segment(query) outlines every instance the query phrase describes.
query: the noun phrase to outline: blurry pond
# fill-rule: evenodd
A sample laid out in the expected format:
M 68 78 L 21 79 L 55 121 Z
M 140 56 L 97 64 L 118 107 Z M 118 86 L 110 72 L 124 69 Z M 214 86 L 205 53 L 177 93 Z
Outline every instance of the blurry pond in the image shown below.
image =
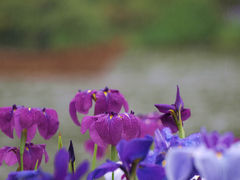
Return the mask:
M 71 121 L 68 111 L 68 106 L 70 101 L 74 96 L 78 89 L 99 89 L 107 86 L 111 88 L 118 89 L 124 94 L 128 101 L 131 109 L 137 113 L 146 113 L 156 110 L 153 104 L 160 103 L 174 103 L 177 83 L 180 87 L 180 91 L 186 107 L 192 108 L 192 116 L 189 120 L 185 122 L 185 130 L 187 134 L 198 131 L 203 125 L 210 130 L 216 129 L 222 132 L 232 130 L 236 135 L 240 136 L 240 80 L 240 62 L 238 56 L 222 55 L 211 53 L 204 51 L 164 52 L 145 52 L 132 50 L 124 54 L 116 59 L 115 64 L 111 64 L 100 74 L 92 75 L 88 78 L 80 75 L 71 78 L 67 77 L 52 77 L 48 79 L 31 79 L 29 76 L 24 79 L 12 79 L 0 78 L 0 106 L 8 106 L 15 104 L 37 107 L 50 107 L 56 109 L 59 114 L 60 126 L 64 145 L 68 147 L 70 138 L 74 143 L 77 158 L 77 163 L 87 158 L 92 158 L 89 154 L 85 153 L 82 144 L 89 135 L 81 135 L 79 128 Z M 42 166 L 44 170 L 51 171 L 52 167 L 53 155 L 57 149 L 57 134 L 51 140 L 47 142 L 47 149 L 51 159 L 46 167 L 42 161 Z M 20 142 L 9 139 L 0 131 L 0 147 L 7 146 L 14 146 Z M 5 179 L 9 171 L 15 171 L 15 166 L 8 168 L 4 163 L 0 168 L 1 179 Z M 32 141 L 37 144 L 45 142 L 39 135 Z

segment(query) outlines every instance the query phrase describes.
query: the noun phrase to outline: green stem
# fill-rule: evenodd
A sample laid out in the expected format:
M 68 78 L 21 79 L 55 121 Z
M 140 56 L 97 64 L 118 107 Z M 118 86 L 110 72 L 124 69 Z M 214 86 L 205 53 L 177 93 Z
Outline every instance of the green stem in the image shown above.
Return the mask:
M 181 138 L 185 138 L 185 132 L 182 125 L 181 112 L 181 108 L 180 107 L 178 113 L 179 117 L 178 121 L 179 119 L 178 124 L 179 122 L 178 126 L 179 132 L 179 137 Z
M 62 142 L 61 133 L 59 131 L 58 142 L 58 150 L 60 150 L 61 149 L 63 145 Z
M 96 161 L 97 151 L 98 147 L 97 144 L 94 144 L 94 151 L 92 163 L 92 167 L 91 170 L 94 170 L 96 166 Z
M 24 170 L 23 157 L 25 146 L 26 141 L 27 137 L 27 131 L 28 130 L 24 129 L 21 134 L 20 147 L 20 171 L 23 171 Z
M 116 160 L 116 150 L 115 146 L 111 145 L 111 160 L 114 161 Z M 112 180 L 114 180 L 114 172 L 112 172 Z

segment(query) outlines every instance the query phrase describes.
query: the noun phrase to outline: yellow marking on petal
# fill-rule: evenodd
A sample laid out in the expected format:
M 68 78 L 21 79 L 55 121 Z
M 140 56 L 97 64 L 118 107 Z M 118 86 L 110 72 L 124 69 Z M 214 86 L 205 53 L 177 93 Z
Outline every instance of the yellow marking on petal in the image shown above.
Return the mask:
M 29 148 L 28 147 L 24 148 L 28 151 L 29 151 Z
M 110 115 L 110 121 L 113 117 L 113 115 Z
M 87 93 L 90 93 L 91 91 L 92 90 L 88 90 Z
M 171 112 L 169 113 L 174 113 L 176 112 L 172 109 L 168 110 Z
M 28 110 L 31 111 L 31 108 L 29 106 Z
M 165 167 L 166 165 L 166 160 L 163 160 L 162 162 L 162 166 Z
M 107 96 L 108 92 L 104 91 L 104 95 Z
M 95 102 L 97 99 L 96 98 L 96 94 L 94 92 L 92 95 Z
M 222 153 L 221 152 L 217 152 L 216 155 L 219 159 L 220 158 L 222 157 Z
M 122 116 L 118 115 L 119 118 L 122 118 Z

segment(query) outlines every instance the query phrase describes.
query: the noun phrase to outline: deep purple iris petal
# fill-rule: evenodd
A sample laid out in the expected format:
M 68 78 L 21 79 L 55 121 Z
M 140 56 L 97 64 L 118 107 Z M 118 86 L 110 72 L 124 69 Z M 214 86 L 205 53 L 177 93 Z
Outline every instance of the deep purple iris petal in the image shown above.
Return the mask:
M 118 94 L 120 95 L 122 99 L 123 105 L 125 112 L 128 112 L 129 110 L 129 106 L 127 101 L 124 96 L 120 93 Z
M 179 108 L 184 108 L 184 103 L 180 95 L 180 92 L 178 84 L 177 86 L 177 90 L 175 104 L 177 110 L 181 109 Z
M 178 130 L 178 128 L 177 128 L 175 120 L 173 118 L 170 113 L 165 113 L 167 114 L 164 114 L 160 117 L 162 121 L 163 126 L 165 127 L 169 127 L 173 133 L 176 133 Z
M 57 131 L 59 126 L 58 116 L 56 111 L 53 109 L 47 109 L 49 108 L 45 109 L 43 113 L 45 117 L 40 119 L 39 121 L 40 121 L 38 125 L 38 130 L 40 134 L 43 138 L 47 140 L 51 138 Z
M 86 141 L 85 140 L 84 147 L 85 145 L 85 150 L 91 153 L 92 156 L 94 152 L 94 144 L 93 140 L 89 139 Z M 107 146 L 98 146 L 97 151 L 97 158 L 100 159 L 104 157 L 107 149 Z
M 7 180 L 24 180 L 22 179 L 27 180 L 54 180 L 52 176 L 48 173 L 43 172 L 39 170 L 38 171 L 28 170 L 29 171 L 25 171 L 13 172 L 9 174 Z
M 182 180 L 189 179 L 191 178 L 195 168 L 194 167 L 193 159 L 192 155 L 193 149 L 181 148 L 172 148 L 168 153 L 166 157 L 166 173 L 169 180 Z
M 184 121 L 188 119 L 191 115 L 191 110 L 187 108 L 185 108 L 181 110 L 181 119 Z
M 74 174 L 72 175 L 71 180 L 80 180 L 84 174 L 88 171 L 89 167 L 89 163 L 88 161 L 84 161 L 80 164 L 79 164 Z
M 4 160 L 5 162 L 8 166 L 10 166 L 15 165 L 18 161 L 17 162 L 16 148 L 8 147 L 4 147 L 0 149 L 0 167 L 2 164 Z
M 62 150 L 59 150 L 55 156 L 54 165 L 55 169 L 54 170 L 54 178 L 58 180 L 64 180 L 68 173 L 68 169 L 69 153 L 64 149 L 60 149 Z
M 107 161 L 107 162 L 101 165 L 93 171 L 90 173 L 89 174 L 87 178 L 87 180 L 91 180 L 99 178 L 106 174 L 108 172 L 112 172 L 121 167 L 121 165 L 111 161 Z
M 22 107 L 24 108 L 19 108 L 16 110 L 15 110 L 14 114 L 14 118 L 15 122 L 18 122 L 18 125 L 23 129 L 27 129 L 31 127 L 32 125 L 36 123 L 36 117 L 35 119 L 36 114 L 39 110 L 35 108 L 26 108 Z
M 133 114 L 129 114 L 125 113 L 124 114 L 120 114 L 121 118 L 122 116 L 123 124 L 123 134 L 122 138 L 128 140 L 132 139 L 133 138 L 139 137 L 141 132 L 141 129 L 140 122 Z
M 80 113 L 84 114 L 88 114 L 89 110 L 92 106 L 92 92 L 94 91 L 84 91 L 82 92 L 78 92 L 75 97 L 74 99 L 75 99 L 76 110 Z
M 76 103 L 75 98 L 70 102 L 69 107 L 69 112 L 72 119 L 74 123 L 78 126 L 80 126 L 80 124 L 78 120 L 76 108 Z
M 162 104 L 155 104 L 155 106 L 160 112 L 164 113 L 168 113 L 170 109 L 171 111 L 171 109 L 174 110 L 175 108 L 175 106 L 174 105 Z
M 119 155 L 121 160 L 125 166 L 132 163 L 137 159 L 141 161 L 144 160 L 147 155 L 153 141 L 152 137 L 148 136 L 147 136 L 143 138 L 136 138 L 129 141 L 123 140 L 121 140 L 117 146 L 117 151 L 118 149 Z
M 12 107 L 3 107 L 1 108 L 0 109 L 0 128 L 2 132 L 8 136 L 8 137 L 13 138 L 13 111 Z
M 206 148 L 202 148 L 195 152 L 193 157 L 195 166 L 199 173 L 202 178 L 209 180 L 216 180 L 216 179 L 220 180 L 224 180 L 226 175 L 225 172 L 225 159 L 220 157 L 220 158 L 217 157 L 214 151 L 210 150 L 207 150 Z
M 120 140 L 122 136 L 123 122 L 122 123 L 123 119 L 116 115 L 112 116 L 113 115 L 108 115 L 100 118 L 95 122 L 95 126 L 96 130 L 101 138 L 105 143 L 110 144 L 116 146 L 117 144 Z
M 96 94 L 96 101 L 95 106 L 94 115 L 103 114 L 101 113 L 109 112 L 108 110 L 108 106 L 106 96 L 103 91 L 97 91 Z
M 158 165 L 152 164 L 145 164 L 141 163 L 138 168 L 137 171 L 137 176 L 139 180 L 148 180 L 146 179 L 153 180 L 161 180 L 159 179 L 163 180 L 165 177 L 165 173 L 164 168 Z
M 108 92 L 106 99 L 107 97 L 108 107 L 108 112 L 110 112 L 119 113 L 121 110 L 122 106 L 124 106 L 126 112 L 127 110 L 128 112 L 128 104 L 126 100 L 124 98 L 122 94 L 117 90 L 110 90 L 109 94 Z

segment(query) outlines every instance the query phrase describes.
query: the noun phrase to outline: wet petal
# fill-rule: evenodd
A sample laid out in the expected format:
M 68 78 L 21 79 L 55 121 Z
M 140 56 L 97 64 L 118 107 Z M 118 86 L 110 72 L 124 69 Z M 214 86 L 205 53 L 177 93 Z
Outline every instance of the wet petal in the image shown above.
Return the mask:
M 125 114 L 120 114 L 121 118 L 122 116 L 123 122 L 123 139 L 129 140 L 136 137 L 139 137 L 141 132 L 141 128 L 139 120 L 132 114 L 131 114 L 123 113 Z
M 105 143 L 110 144 L 115 146 L 120 140 L 122 136 L 122 132 L 123 124 L 122 119 L 116 115 L 115 115 L 111 118 L 112 117 L 108 115 L 100 118 L 95 122 L 95 126 L 96 130 L 98 133 L 100 137 Z
M 75 98 L 70 102 L 69 107 L 69 112 L 72 119 L 74 123 L 78 126 L 80 126 L 80 124 L 78 120 L 76 108 L 76 105 Z
M 136 138 L 129 141 L 123 140 L 121 140 L 117 146 L 117 149 L 119 153 L 120 158 L 124 165 L 126 165 L 130 164 L 137 159 L 142 160 L 144 160 L 147 155 L 153 141 L 152 137 L 148 136 L 147 136 L 143 138 Z
M 89 110 L 92 106 L 92 91 L 84 91 L 82 92 L 78 92 L 75 97 L 75 104 L 76 110 L 80 113 L 84 114 L 88 114 Z
M 62 150 L 59 150 L 55 156 L 54 165 L 54 178 L 58 180 L 64 180 L 67 175 L 68 171 L 68 165 L 69 157 L 69 153 L 64 149 L 60 149 Z
M 158 165 L 152 164 L 140 164 L 137 170 L 137 175 L 139 180 L 148 180 L 146 179 L 157 180 L 164 179 L 165 177 L 165 173 L 164 168 Z M 177 180 L 176 178 L 175 180 Z
M 193 150 L 192 149 L 176 148 L 172 148 L 168 153 L 166 157 L 166 173 L 169 180 L 184 180 L 189 179 L 193 176 L 191 176 L 194 170 L 194 167 L 192 155 Z
M 56 111 L 53 109 L 45 109 L 43 113 L 45 116 L 45 118 L 43 119 L 41 119 L 41 121 L 38 125 L 38 130 L 40 134 L 43 138 L 47 140 L 51 138 L 57 131 L 59 126 L 58 116 Z
M 8 137 L 13 138 L 13 111 L 12 107 L 3 107 L 1 108 L 0 109 L 0 128 L 4 134 L 6 134 Z
M 91 180 L 99 178 L 106 174 L 108 172 L 112 172 L 121 167 L 121 165 L 111 161 L 107 161 L 107 162 L 101 165 L 93 171 L 90 173 L 89 174 L 87 178 L 87 180 Z
M 160 112 L 164 113 L 168 113 L 170 111 L 168 110 L 175 109 L 175 106 L 166 104 L 155 104 L 155 106 Z

